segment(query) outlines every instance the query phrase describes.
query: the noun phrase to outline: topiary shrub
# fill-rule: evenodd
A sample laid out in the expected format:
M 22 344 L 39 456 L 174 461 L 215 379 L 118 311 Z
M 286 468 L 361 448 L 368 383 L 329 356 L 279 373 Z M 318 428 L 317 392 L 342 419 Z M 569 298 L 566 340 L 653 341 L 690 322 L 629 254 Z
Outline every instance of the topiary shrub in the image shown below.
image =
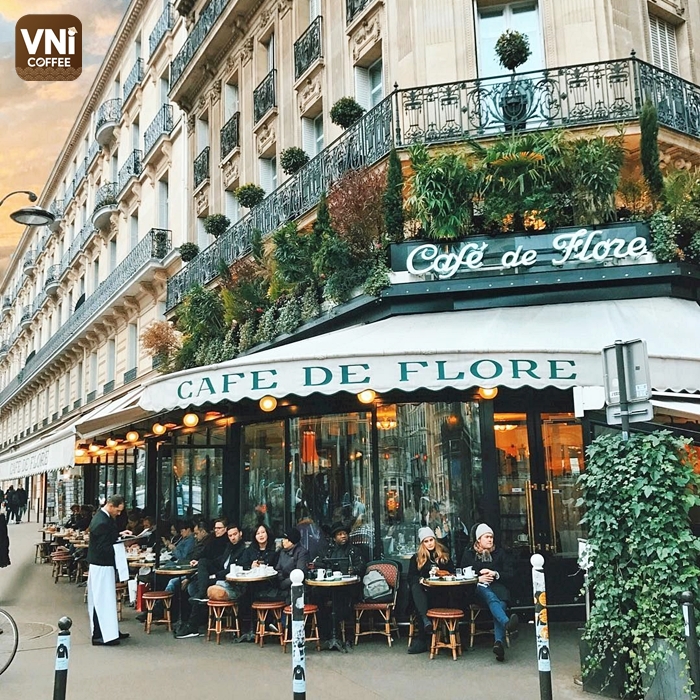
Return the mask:
M 662 212 L 657 212 L 650 218 L 651 242 L 651 251 L 659 262 L 668 262 L 675 261 L 681 258 L 682 253 L 678 245 L 678 228 L 673 219 L 668 215 Z
M 261 187 L 252 183 L 248 183 L 238 188 L 234 191 L 234 195 L 242 206 L 250 209 L 261 203 L 265 196 L 265 190 Z
M 302 297 L 301 304 L 301 320 L 304 322 L 311 320 L 319 316 L 320 312 L 320 307 L 317 288 L 313 286 L 309 286 L 305 291 Z
M 240 328 L 240 333 L 238 349 L 240 353 L 247 351 L 255 344 L 256 328 L 256 321 L 253 319 L 249 319 L 243 323 Z
M 222 214 L 214 214 L 206 217 L 203 223 L 204 228 L 207 234 L 211 235 L 215 238 L 217 238 L 224 233 L 230 225 L 230 219 Z
M 394 243 L 401 243 L 404 239 L 404 223 L 403 176 L 401 162 L 396 149 L 392 149 L 389 156 L 386 188 L 383 195 L 385 230 L 389 240 Z
M 261 316 L 257 331 L 255 337 L 255 342 L 260 343 L 272 341 L 278 334 L 277 315 L 277 309 L 273 306 L 265 310 Z
M 292 297 L 280 308 L 278 319 L 278 328 L 280 333 L 289 334 L 298 328 L 302 321 L 301 312 L 301 301 L 296 297 Z
M 310 159 L 308 155 L 303 149 L 296 147 L 290 147 L 281 151 L 280 162 L 283 172 L 289 175 L 292 175 L 299 171 Z
M 495 49 L 500 65 L 506 69 L 514 72 L 518 67 L 526 62 L 531 54 L 529 40 L 526 35 L 514 30 L 506 30 L 498 39 L 495 46 Z
M 199 254 L 200 250 L 198 245 L 190 242 L 186 242 L 179 246 L 179 252 L 182 260 L 186 263 L 192 260 Z
M 343 97 L 336 102 L 331 109 L 330 113 L 331 121 L 344 129 L 347 129 L 359 120 L 366 110 L 354 99 L 350 97 Z

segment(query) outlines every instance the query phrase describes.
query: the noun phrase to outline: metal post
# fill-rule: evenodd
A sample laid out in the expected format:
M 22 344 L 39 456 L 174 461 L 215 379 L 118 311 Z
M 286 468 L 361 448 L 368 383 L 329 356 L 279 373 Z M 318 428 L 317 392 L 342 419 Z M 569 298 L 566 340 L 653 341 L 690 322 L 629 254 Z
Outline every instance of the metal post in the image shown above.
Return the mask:
M 291 572 L 290 577 L 292 583 L 291 588 L 291 606 L 292 610 L 291 629 L 292 662 L 293 676 L 293 700 L 306 700 L 305 640 L 304 609 L 304 574 L 300 569 L 296 569 Z
M 543 569 L 544 559 L 541 554 L 535 554 L 531 557 L 533 590 L 535 609 L 535 620 L 537 658 L 539 674 L 540 694 L 541 700 L 552 700 L 551 668 L 550 661 L 549 634 L 547 609 L 546 604 L 546 591 L 545 578 Z
M 696 630 L 694 608 L 694 594 L 690 591 L 685 591 L 680 595 L 682 606 L 685 630 L 686 644 L 689 662 L 692 686 L 691 691 L 693 698 L 698 698 L 700 691 L 700 657 Z
M 60 630 L 57 636 L 57 640 L 55 664 L 55 676 L 53 700 L 65 700 L 66 692 L 70 646 L 70 628 L 72 625 L 72 620 L 67 617 L 63 617 L 57 622 Z
M 622 340 L 616 340 L 614 344 L 615 346 L 616 365 L 617 369 L 619 396 L 621 417 L 622 439 L 626 441 L 629 437 L 630 424 L 629 423 L 629 409 L 626 382 L 626 376 L 624 354 L 624 346 Z

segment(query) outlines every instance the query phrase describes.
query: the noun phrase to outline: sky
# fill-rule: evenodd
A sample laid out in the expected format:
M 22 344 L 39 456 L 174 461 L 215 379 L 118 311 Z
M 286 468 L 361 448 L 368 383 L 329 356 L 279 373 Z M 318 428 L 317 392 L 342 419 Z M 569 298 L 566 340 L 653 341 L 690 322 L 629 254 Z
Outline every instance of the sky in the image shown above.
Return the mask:
M 30 190 L 40 195 L 121 20 L 129 4 L 127 0 L 46 0 L 0 0 L 0 199 L 13 190 Z M 15 25 L 17 20 L 27 14 L 72 14 L 81 21 L 83 33 L 83 65 L 81 77 L 73 81 L 45 82 L 27 82 L 19 78 L 15 71 Z M 23 232 L 23 227 L 8 218 L 11 212 L 30 203 L 24 195 L 17 194 L 9 198 L 0 209 L 0 279 Z

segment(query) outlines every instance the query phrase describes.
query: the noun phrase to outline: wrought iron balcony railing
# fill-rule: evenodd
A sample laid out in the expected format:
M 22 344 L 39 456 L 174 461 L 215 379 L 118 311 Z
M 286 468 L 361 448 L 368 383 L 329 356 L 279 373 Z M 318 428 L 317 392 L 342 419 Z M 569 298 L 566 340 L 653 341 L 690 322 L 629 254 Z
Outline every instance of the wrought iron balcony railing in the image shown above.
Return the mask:
M 230 0 L 211 0 L 202 13 L 185 41 L 183 46 L 170 64 L 170 90 L 174 87 L 184 72 L 197 51 L 204 41 L 213 26 Z
M 199 185 L 210 177 L 210 164 L 209 162 L 210 148 L 206 146 L 197 156 L 194 161 L 193 167 L 194 173 L 194 186 L 196 189 Z
M 168 3 L 165 7 L 161 15 L 157 21 L 149 37 L 149 56 L 153 56 L 155 51 L 164 37 L 174 26 L 176 15 L 172 4 Z
M 75 193 L 75 180 L 72 180 L 66 184 L 66 187 L 63 200 L 64 204 L 64 211 L 66 207 L 67 208 Z
M 103 395 L 105 395 L 109 393 L 114 390 L 115 386 L 115 380 L 111 380 L 109 381 L 103 385 Z
M 75 176 L 74 180 L 75 184 L 74 187 L 76 191 L 84 179 L 87 171 L 87 158 L 83 158 L 79 163 L 77 167 Z
M 133 381 L 137 378 L 137 368 L 132 368 L 124 373 L 123 378 L 123 384 L 127 384 Z
M 172 106 L 168 104 L 164 104 L 160 108 L 155 117 L 144 133 L 144 156 L 148 155 L 160 136 L 171 132 L 173 128 L 173 110 Z
M 25 253 L 23 260 L 23 269 L 26 273 L 30 272 L 34 270 L 36 266 L 36 254 L 34 250 L 30 250 Z
M 101 186 L 97 191 L 95 195 L 95 199 L 94 212 L 105 206 L 117 206 L 118 184 L 113 182 L 108 182 Z
M 315 61 L 323 57 L 322 38 L 322 17 L 319 15 L 313 20 L 309 26 L 294 44 L 295 78 L 298 80 Z
M 217 278 L 221 258 L 229 265 L 249 253 L 253 229 L 269 235 L 287 221 L 298 218 L 317 205 L 321 193 L 346 172 L 376 163 L 394 147 L 401 148 L 416 142 L 431 144 L 455 142 L 505 133 L 510 130 L 531 130 L 612 123 L 637 119 L 646 98 L 658 106 L 659 124 L 700 139 L 700 87 L 633 57 L 624 60 L 555 68 L 509 76 L 398 90 L 381 102 L 289 179 L 169 280 L 166 304 L 168 311 L 178 305 L 193 284 L 205 285 Z
M 134 150 L 129 156 L 127 160 L 119 171 L 118 178 L 118 190 L 120 194 L 125 188 L 129 181 L 140 174 L 142 169 L 142 152 L 139 150 Z
M 95 126 L 97 134 L 101 128 L 101 127 L 110 122 L 119 122 L 121 118 L 121 112 L 122 100 L 119 98 L 114 98 L 104 102 L 99 108 L 97 113 Z
M 272 69 L 255 89 L 253 95 L 254 123 L 258 123 L 272 108 L 276 106 L 276 91 L 275 87 L 276 79 L 276 69 Z
M 222 128 L 220 134 L 221 144 L 221 156 L 222 160 L 233 150 L 239 146 L 239 132 L 240 112 L 235 112 Z
M 349 25 L 373 0 L 346 0 L 346 25 Z
M 45 281 L 45 286 L 49 286 L 59 281 L 60 275 L 60 264 L 54 264 L 49 267 L 46 272 Z
M 49 205 L 49 210 L 54 216 L 56 220 L 61 219 L 63 215 L 64 209 L 64 199 L 56 199 Z
M 92 141 L 89 147 L 87 158 L 87 165 L 89 169 L 92 164 L 101 150 L 100 144 L 96 141 Z
M 2 310 L 3 312 L 9 310 L 11 310 L 12 306 L 12 298 L 7 295 L 3 297 L 2 304 Z
M 45 293 L 42 290 L 37 296 L 34 301 L 32 305 L 32 316 L 34 317 L 41 309 L 43 305 L 47 298 Z
M 170 231 L 157 229 L 152 229 L 138 243 L 114 270 L 68 319 L 37 353 L 31 365 L 9 382 L 0 394 L 0 405 L 4 405 L 20 388 L 28 380 L 34 376 L 64 349 L 67 343 L 92 319 L 96 318 L 100 310 L 112 304 L 124 285 L 136 277 L 140 270 L 152 261 L 159 261 L 169 253 L 172 245 Z M 31 317 L 31 309 L 27 306 L 22 311 Z
M 143 58 L 138 58 L 128 75 L 123 86 L 123 103 L 126 103 L 128 99 L 136 87 L 139 85 L 143 78 Z
M 91 391 L 86 395 L 86 403 L 89 403 L 95 400 L 97 396 L 97 391 L 96 389 Z
M 69 247 L 65 250 L 60 263 L 60 276 L 63 276 L 71 267 L 74 261 L 80 252 L 85 246 L 91 237 L 95 229 L 91 222 L 87 222 L 82 227 L 77 237 L 70 243 Z
M 20 326 L 24 327 L 29 325 L 31 321 L 32 316 L 31 307 L 30 305 L 26 305 L 22 307 L 22 313 L 20 319 Z

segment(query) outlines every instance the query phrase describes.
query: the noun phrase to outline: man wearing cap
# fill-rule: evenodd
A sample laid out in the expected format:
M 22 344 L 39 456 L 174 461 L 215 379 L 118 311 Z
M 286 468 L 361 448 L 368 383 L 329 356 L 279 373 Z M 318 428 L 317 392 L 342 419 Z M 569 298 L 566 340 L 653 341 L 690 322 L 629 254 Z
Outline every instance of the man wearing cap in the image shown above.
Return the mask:
M 277 585 L 285 596 L 287 602 L 290 602 L 290 597 L 291 581 L 290 577 L 291 573 L 294 569 L 300 569 L 306 577 L 306 575 L 309 558 L 308 552 L 301 544 L 301 532 L 295 527 L 290 529 L 283 535 L 282 542 L 282 549 L 277 563 L 275 568 L 278 573 Z
M 479 579 L 474 595 L 478 603 L 489 609 L 494 620 L 494 642 L 493 651 L 498 661 L 504 661 L 505 657 L 504 641 L 506 632 L 511 633 L 517 631 L 518 617 L 514 613 L 508 618 L 506 611 L 509 592 L 504 583 L 513 577 L 512 565 L 505 551 L 494 546 L 494 531 L 486 523 L 480 523 L 475 530 L 473 547 L 466 547 L 461 560 L 462 567 L 473 567 Z

